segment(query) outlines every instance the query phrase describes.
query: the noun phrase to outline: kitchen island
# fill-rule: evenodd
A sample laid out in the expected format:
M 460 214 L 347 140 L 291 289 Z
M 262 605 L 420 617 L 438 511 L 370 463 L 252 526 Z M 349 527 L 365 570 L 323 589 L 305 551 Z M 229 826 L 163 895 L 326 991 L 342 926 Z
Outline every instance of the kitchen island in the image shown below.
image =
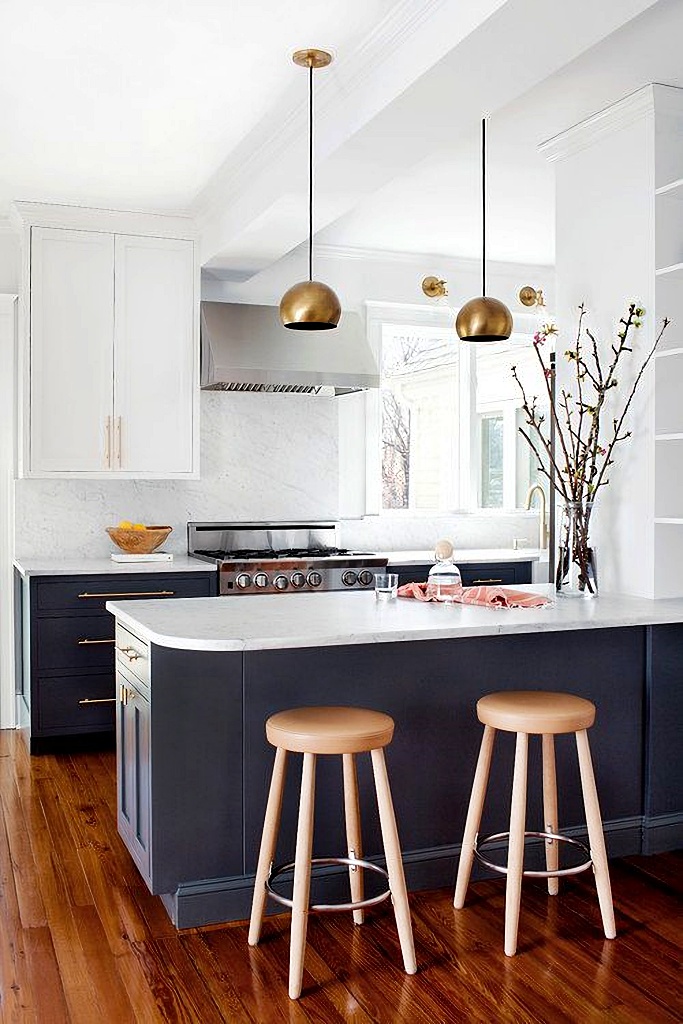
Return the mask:
M 452 885 L 481 730 L 474 713 L 477 697 L 496 689 L 544 688 L 571 691 L 596 701 L 598 714 L 591 741 L 609 853 L 614 856 L 683 846 L 683 788 L 681 784 L 680 737 L 683 726 L 683 600 L 653 601 L 602 596 L 592 601 L 561 599 L 539 609 L 504 609 L 426 604 L 407 599 L 378 605 L 371 593 L 336 593 L 108 603 L 117 621 L 119 769 L 119 827 L 151 891 L 161 894 L 171 918 L 180 927 L 244 918 L 248 913 L 273 753 L 264 738 L 264 720 L 275 711 L 306 704 L 353 704 L 385 710 L 396 720 L 396 734 L 387 754 L 409 888 Z M 344 852 L 340 766 L 334 758 L 320 760 L 314 855 Z M 583 817 L 572 737 L 557 738 L 561 823 L 568 834 L 583 835 Z M 482 831 L 505 829 L 514 742 L 504 736 L 497 747 Z M 359 763 L 365 851 L 372 860 L 381 850 L 368 764 Z M 294 845 L 298 772 L 290 769 L 277 859 L 290 860 Z M 532 752 L 529 795 L 529 828 L 541 823 L 537 750 Z M 321 883 L 327 896 L 343 879 L 332 872 Z

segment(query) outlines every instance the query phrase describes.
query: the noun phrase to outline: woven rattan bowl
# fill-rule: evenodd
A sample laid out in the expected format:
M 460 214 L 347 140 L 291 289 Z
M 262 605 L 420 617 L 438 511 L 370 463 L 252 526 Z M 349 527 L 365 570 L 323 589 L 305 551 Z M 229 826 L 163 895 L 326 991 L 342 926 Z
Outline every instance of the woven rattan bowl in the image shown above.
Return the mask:
M 166 526 L 150 526 L 143 530 L 136 530 L 131 528 L 107 527 L 106 531 L 116 546 L 126 553 L 131 554 L 149 554 L 158 548 L 166 539 L 172 531 L 172 527 Z

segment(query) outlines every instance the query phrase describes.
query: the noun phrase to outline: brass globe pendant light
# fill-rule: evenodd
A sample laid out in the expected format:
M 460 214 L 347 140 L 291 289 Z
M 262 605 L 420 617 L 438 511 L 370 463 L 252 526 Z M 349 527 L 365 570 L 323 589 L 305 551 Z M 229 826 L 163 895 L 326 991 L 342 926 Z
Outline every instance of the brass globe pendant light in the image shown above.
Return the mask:
M 482 295 L 469 301 L 462 306 L 458 313 L 455 326 L 460 339 L 471 342 L 495 342 L 509 338 L 513 325 L 511 313 L 505 304 L 499 300 L 486 296 L 486 119 L 482 118 L 482 125 Z
M 326 284 L 313 280 L 313 69 L 327 66 L 332 62 L 332 56 L 325 51 L 314 49 L 295 51 L 292 58 L 294 63 L 309 70 L 309 226 L 308 249 L 308 280 L 299 282 L 291 287 L 283 296 L 280 303 L 280 317 L 284 327 L 295 330 L 327 330 L 337 327 L 341 314 L 341 305 L 336 293 Z

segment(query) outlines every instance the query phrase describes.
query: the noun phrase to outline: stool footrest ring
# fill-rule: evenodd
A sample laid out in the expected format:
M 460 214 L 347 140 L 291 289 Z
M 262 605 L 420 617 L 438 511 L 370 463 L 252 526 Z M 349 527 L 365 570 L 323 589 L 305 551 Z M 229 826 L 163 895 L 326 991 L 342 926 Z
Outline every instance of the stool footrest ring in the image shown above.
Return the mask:
M 589 848 L 585 844 L 569 836 L 549 832 L 533 831 L 525 831 L 524 836 L 532 838 L 544 839 L 549 842 L 554 841 L 565 843 L 577 847 L 585 854 L 586 860 L 575 866 L 553 870 L 526 870 L 522 872 L 523 877 L 544 878 L 568 876 L 578 874 L 588 869 L 593 864 Z M 508 872 L 507 866 L 494 863 L 483 856 L 480 851 L 481 847 L 505 839 L 509 839 L 510 832 L 492 834 L 481 839 L 477 836 L 474 845 L 474 854 L 480 862 L 493 871 L 504 874 Z
M 376 896 L 354 902 L 309 905 L 308 913 L 321 913 L 363 909 L 379 904 L 391 896 L 391 891 L 388 889 Z M 325 858 L 312 858 L 310 864 L 315 865 L 345 865 L 369 870 L 384 877 L 388 881 L 388 872 L 380 866 L 358 858 L 340 857 L 329 857 Z M 280 874 L 293 869 L 296 865 L 292 862 L 272 868 L 265 883 L 265 887 L 268 894 L 275 902 L 292 909 L 293 901 L 277 892 L 272 887 L 271 882 Z

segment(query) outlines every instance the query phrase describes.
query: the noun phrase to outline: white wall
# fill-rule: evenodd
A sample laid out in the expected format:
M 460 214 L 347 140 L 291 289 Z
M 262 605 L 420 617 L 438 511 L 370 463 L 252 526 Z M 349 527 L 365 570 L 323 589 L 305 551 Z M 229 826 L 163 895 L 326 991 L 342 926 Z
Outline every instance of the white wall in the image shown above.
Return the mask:
M 0 293 L 18 293 L 20 277 L 20 247 L 18 235 L 11 230 L 8 222 L 0 218 Z
M 635 356 L 618 375 L 617 403 L 621 408 L 629 389 L 629 381 L 654 339 L 654 265 L 653 122 L 643 109 L 629 117 L 615 109 L 611 124 L 607 115 L 605 127 L 596 131 L 588 124 L 574 128 L 567 138 L 567 150 L 558 158 L 556 184 L 557 309 L 561 335 L 558 345 L 558 389 L 574 378 L 562 353 L 575 342 L 578 306 L 583 301 L 590 312 L 589 324 L 599 341 L 605 365 L 610 364 L 610 347 L 629 302 L 635 300 L 647 309 L 643 328 L 637 334 Z M 653 477 L 653 373 L 647 373 L 634 400 L 628 426 L 634 435 L 616 448 L 609 485 L 599 492 L 592 522 L 592 538 L 597 554 L 600 590 L 653 596 L 654 532 L 652 511 Z M 603 417 L 603 438 L 609 438 L 610 410 Z M 556 142 L 561 149 L 561 137 Z

